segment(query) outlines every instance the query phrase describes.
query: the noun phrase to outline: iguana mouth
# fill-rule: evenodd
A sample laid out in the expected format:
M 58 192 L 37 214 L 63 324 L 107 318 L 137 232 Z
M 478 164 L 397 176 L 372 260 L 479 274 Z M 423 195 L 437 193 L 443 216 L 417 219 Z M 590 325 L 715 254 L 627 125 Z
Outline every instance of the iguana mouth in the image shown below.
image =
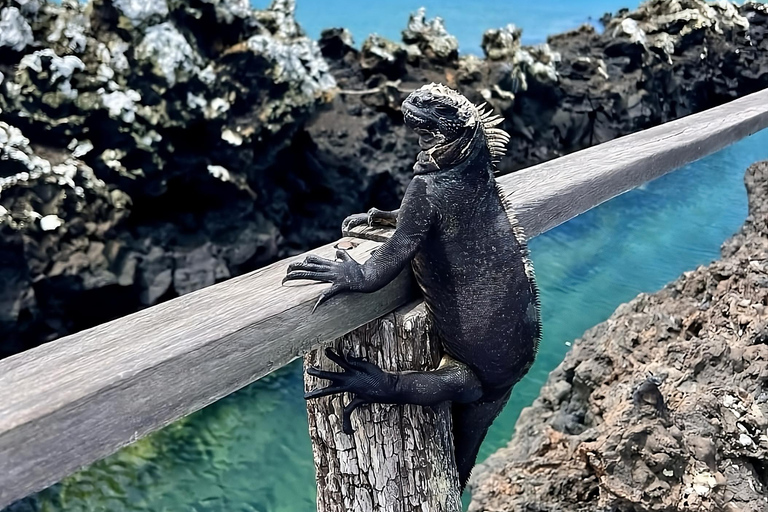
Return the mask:
M 436 136 L 433 132 L 426 130 L 416 129 L 414 130 L 419 136 L 419 145 L 422 150 L 427 151 L 434 148 L 442 141 L 440 137 Z
M 430 174 L 436 172 L 440 170 L 439 166 L 432 155 L 431 156 L 431 151 L 421 151 L 417 156 L 417 162 L 415 167 L 414 165 L 414 174 L 419 175 Z
M 430 150 L 436 147 L 444 139 L 439 133 L 432 129 L 429 129 L 430 121 L 418 108 L 404 102 L 402 109 L 405 123 L 408 126 L 419 135 L 419 145 L 422 150 L 431 153 Z

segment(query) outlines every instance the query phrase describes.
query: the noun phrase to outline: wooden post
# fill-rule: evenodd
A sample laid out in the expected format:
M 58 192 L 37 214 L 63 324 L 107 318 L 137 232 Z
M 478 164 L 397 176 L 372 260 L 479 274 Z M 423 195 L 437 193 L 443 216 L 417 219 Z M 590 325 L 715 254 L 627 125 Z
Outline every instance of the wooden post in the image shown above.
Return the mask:
M 353 437 L 341 431 L 341 416 L 344 405 L 350 401 L 350 395 L 345 395 L 307 401 L 308 419 L 317 476 L 317 512 L 379 511 L 396 512 L 459 512 L 461 508 L 458 478 L 453 457 L 450 413 L 447 404 L 438 407 L 400 406 L 372 404 L 358 408 L 352 415 Z M 435 369 L 439 363 L 440 355 L 435 337 L 429 334 L 426 312 L 423 303 L 413 303 L 363 326 L 333 342 L 334 349 L 362 357 L 390 371 Z M 319 349 L 305 356 L 305 364 L 328 370 L 341 371 Z M 314 377 L 305 376 L 305 385 L 308 390 L 329 384 Z

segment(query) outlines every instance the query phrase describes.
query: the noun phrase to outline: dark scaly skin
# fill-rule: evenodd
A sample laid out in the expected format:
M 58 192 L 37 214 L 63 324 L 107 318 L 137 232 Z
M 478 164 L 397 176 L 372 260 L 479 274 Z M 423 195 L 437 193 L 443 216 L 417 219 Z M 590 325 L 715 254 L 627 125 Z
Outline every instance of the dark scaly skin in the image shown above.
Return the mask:
M 487 430 L 507 401 L 513 386 L 525 375 L 534 360 L 540 335 L 538 295 L 524 241 L 497 190 L 490 148 L 493 130 L 484 129 L 479 110 L 461 95 L 441 85 L 431 84 L 412 93 L 403 103 L 404 121 L 420 135 L 421 151 L 414 166 L 415 175 L 397 212 L 375 210 L 347 217 L 344 228 L 367 223 L 397 224 L 395 234 L 361 266 L 342 250 L 337 253 L 337 262 L 310 255 L 304 262 L 290 265 L 285 280 L 308 279 L 333 283 L 320 297 L 318 304 L 343 291 L 372 292 L 389 283 L 410 262 L 446 355 L 437 370 L 401 373 L 385 372 L 367 361 L 326 351 L 327 355 L 342 368 L 344 372 L 329 372 L 310 368 L 307 373 L 331 381 L 330 386 L 306 393 L 307 399 L 348 391 L 356 396 L 343 412 L 343 429 L 351 434 L 350 414 L 356 407 L 368 403 L 385 403 L 431 405 L 451 401 L 456 458 L 462 490 L 466 483 Z

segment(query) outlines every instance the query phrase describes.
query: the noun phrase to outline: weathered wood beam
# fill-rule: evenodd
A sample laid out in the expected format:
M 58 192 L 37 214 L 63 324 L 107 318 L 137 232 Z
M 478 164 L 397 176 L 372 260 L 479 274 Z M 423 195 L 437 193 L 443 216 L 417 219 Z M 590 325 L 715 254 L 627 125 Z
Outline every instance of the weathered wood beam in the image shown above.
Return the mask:
M 401 306 L 414 296 L 406 274 L 376 294 L 339 296 L 310 315 L 311 309 L 323 285 L 279 286 L 287 265 L 301 255 L 254 272 L 79 333 L 0 361 L 0 507 L 49 485 L 84 466 L 110 454 L 125 445 L 244 386 L 301 355 L 315 345 L 332 340 Z M 503 177 L 499 181 L 519 213 L 521 223 L 530 235 L 539 234 L 614 196 L 708 154 L 768 126 L 768 89 L 733 102 Z M 361 260 L 379 245 L 367 240 L 352 253 Z M 311 252 L 324 256 L 333 256 L 333 243 Z
M 301 256 L 276 263 L 251 273 L 61 339 L 0 361 L 0 509 L 17 499 L 52 484 L 71 473 L 168 424 L 215 401 L 299 357 L 315 344 L 335 339 L 407 302 L 412 296 L 409 273 L 405 272 L 385 289 L 362 300 L 360 295 L 350 294 L 310 314 L 322 285 L 304 284 L 280 286 L 288 264 Z M 365 240 L 350 252 L 362 262 L 380 244 Z M 333 258 L 333 243 L 312 252 Z

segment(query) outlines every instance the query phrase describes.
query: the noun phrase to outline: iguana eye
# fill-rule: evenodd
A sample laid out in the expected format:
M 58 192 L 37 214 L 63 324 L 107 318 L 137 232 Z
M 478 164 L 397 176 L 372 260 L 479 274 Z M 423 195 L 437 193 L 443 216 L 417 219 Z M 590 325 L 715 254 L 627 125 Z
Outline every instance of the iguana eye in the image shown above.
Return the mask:
M 440 114 L 443 115 L 448 115 L 452 113 L 453 109 L 450 107 L 445 105 L 439 104 L 435 106 L 435 111 Z

